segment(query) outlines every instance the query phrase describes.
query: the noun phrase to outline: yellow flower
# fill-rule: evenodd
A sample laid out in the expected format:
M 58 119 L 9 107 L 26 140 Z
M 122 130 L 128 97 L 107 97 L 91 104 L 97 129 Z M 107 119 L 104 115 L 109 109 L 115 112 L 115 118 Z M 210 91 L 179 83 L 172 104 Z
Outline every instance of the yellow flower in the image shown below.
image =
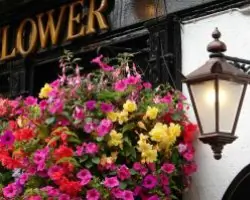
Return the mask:
M 146 126 L 145 125 L 142 121 L 139 121 L 137 124 L 139 128 L 146 130 L 147 130 Z
M 151 120 L 157 119 L 156 118 L 157 116 L 159 111 L 158 108 L 154 107 L 152 107 L 148 106 L 146 113 L 146 117 L 147 117 Z
M 102 155 L 101 159 L 100 160 L 100 165 L 104 165 L 103 166 L 107 164 L 108 162 L 108 164 L 112 164 L 113 162 L 111 157 L 107 157 L 106 155 Z
M 153 149 L 152 149 L 150 150 L 149 150 L 145 152 L 142 153 L 142 158 L 144 158 L 145 162 L 148 163 L 152 163 L 156 161 L 157 159 L 157 150 Z
M 47 82 L 41 90 L 39 94 L 39 98 L 42 98 L 40 99 L 44 98 L 48 98 L 50 96 L 48 96 L 51 91 L 52 91 L 52 87 L 48 84 L 47 85 Z
M 20 128 L 22 128 L 26 126 L 29 122 L 29 120 L 27 118 L 20 116 L 17 118 L 17 123 Z
M 137 142 L 138 146 L 137 149 L 141 152 L 143 153 L 152 149 L 152 145 L 151 145 L 144 140 L 140 140 Z
M 123 109 L 128 112 L 133 112 L 137 110 L 137 106 L 135 102 L 130 100 L 127 100 L 125 104 L 123 105 Z
M 168 134 L 171 136 L 179 137 L 181 133 L 181 128 L 179 124 L 170 123 L 170 125 L 168 129 Z
M 156 123 L 156 124 L 153 129 L 149 132 L 150 137 L 151 135 L 151 140 L 158 142 L 161 142 L 165 137 L 166 139 L 166 136 L 168 129 L 167 125 L 160 123 Z
M 124 110 L 118 114 L 118 120 L 120 125 L 124 124 L 123 123 L 128 121 L 128 112 Z
M 118 117 L 118 114 L 115 112 L 108 112 L 107 114 L 107 118 L 113 122 L 116 122 Z
M 113 129 L 110 133 L 110 140 L 108 141 L 108 145 L 111 146 L 120 146 L 120 148 L 123 142 L 123 137 L 121 133 L 118 133 L 114 130 Z

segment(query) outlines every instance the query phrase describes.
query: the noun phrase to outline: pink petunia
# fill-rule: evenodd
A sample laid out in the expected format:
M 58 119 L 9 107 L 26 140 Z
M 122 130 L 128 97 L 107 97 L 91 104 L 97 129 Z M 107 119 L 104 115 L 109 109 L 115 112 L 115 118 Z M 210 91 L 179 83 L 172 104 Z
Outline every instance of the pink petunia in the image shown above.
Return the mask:
M 84 117 L 84 113 L 83 108 L 82 108 L 78 106 L 76 106 L 73 114 L 73 118 L 77 120 L 82 120 Z
M 89 200 L 99 200 L 100 198 L 100 193 L 95 189 L 91 189 L 87 191 L 86 199 Z
M 93 143 L 88 143 L 87 145 L 86 143 L 85 150 L 86 155 L 87 154 L 92 154 L 90 155 L 95 154 L 97 153 L 99 149 L 97 144 Z
M 102 137 L 109 133 L 112 128 L 112 121 L 107 119 L 103 119 L 100 123 L 96 130 L 99 137 Z
M 109 177 L 111 178 L 106 177 L 104 181 L 104 185 L 109 188 L 113 188 L 119 186 L 119 182 L 117 178 L 118 177 Z
M 10 198 L 14 198 L 18 193 L 18 189 L 16 185 L 13 183 L 8 185 L 2 189 L 4 197 Z
M 124 191 L 123 191 L 118 187 L 114 188 L 112 188 L 111 193 L 114 198 L 115 196 L 115 199 L 122 199 L 124 196 Z
M 175 171 L 175 167 L 174 164 L 168 163 L 164 163 L 161 168 L 162 171 L 168 174 L 170 174 L 174 172 Z
M 127 89 L 127 86 L 126 81 L 122 80 L 120 80 L 116 82 L 114 86 L 114 89 L 117 91 L 122 92 Z
M 129 191 L 130 190 L 126 190 L 124 191 L 123 200 L 134 200 L 133 192 Z
M 102 102 L 100 106 L 100 107 L 102 111 L 102 112 L 107 113 L 112 111 L 113 109 L 113 105 L 108 103 L 104 103 Z
M 81 171 L 77 173 L 77 179 L 78 177 L 81 181 L 81 185 L 84 186 L 86 185 L 91 181 L 92 177 L 92 176 L 89 170 L 85 169 L 81 170 Z
M 118 170 L 117 174 L 119 179 L 123 181 L 124 180 L 126 180 L 130 178 L 131 176 L 130 172 L 126 165 L 122 165 Z
M 142 185 L 144 185 L 142 186 L 148 189 L 152 189 L 155 188 L 158 182 L 156 177 L 152 175 L 148 175 L 144 178 L 143 183 Z
M 31 106 L 37 104 L 37 100 L 38 102 L 37 98 L 31 97 L 33 96 L 28 96 L 25 100 L 25 104 L 29 106 Z
M 187 152 L 183 154 L 183 156 L 186 160 L 190 162 L 191 161 L 194 159 L 194 154 L 191 152 Z
M 88 101 L 85 103 L 85 105 L 87 109 L 87 110 L 91 111 L 95 109 L 96 107 L 96 101 L 92 100 Z
M 103 58 L 103 55 L 101 55 L 97 57 L 93 59 L 92 59 L 91 63 L 94 63 L 99 65 L 102 70 L 107 71 L 112 71 L 114 68 L 110 66 L 103 62 L 102 61 L 101 59 Z
M 86 133 L 92 133 L 90 132 L 94 131 L 95 127 L 95 124 L 92 122 L 87 122 L 85 123 L 83 128 Z

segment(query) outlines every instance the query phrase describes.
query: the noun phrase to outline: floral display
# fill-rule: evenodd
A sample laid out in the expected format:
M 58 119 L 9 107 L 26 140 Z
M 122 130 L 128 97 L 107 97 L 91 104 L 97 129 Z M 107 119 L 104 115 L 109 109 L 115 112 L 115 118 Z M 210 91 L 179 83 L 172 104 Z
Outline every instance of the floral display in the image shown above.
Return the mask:
M 81 76 L 79 67 L 75 64 L 75 75 L 67 76 L 65 71 L 68 64 L 62 61 L 60 65 L 63 72 L 59 78 L 51 83 L 46 83 L 39 95 L 39 99 L 31 96 L 14 100 L 0 99 L 0 163 L 12 176 L 8 183 L 2 183 L 0 194 L 4 199 L 25 200 L 97 200 L 120 199 L 129 200 L 138 199 L 145 200 L 176 199 L 190 184 L 191 176 L 196 170 L 196 165 L 194 161 L 194 149 L 192 143 L 195 137 L 197 127 L 190 122 L 186 114 L 188 106 L 182 93 L 173 89 L 168 85 L 161 85 L 153 88 L 150 83 L 144 82 L 135 65 L 130 66 L 120 58 L 119 64 L 112 66 L 103 61 L 103 57 L 99 56 L 91 61 L 101 68 Z

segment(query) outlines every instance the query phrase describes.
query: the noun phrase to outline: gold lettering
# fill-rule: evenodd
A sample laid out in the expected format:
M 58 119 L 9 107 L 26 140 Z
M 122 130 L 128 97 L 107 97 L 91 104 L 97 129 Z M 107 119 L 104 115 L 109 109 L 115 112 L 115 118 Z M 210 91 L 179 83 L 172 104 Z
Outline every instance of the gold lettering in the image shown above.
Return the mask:
M 37 16 L 38 22 L 38 26 L 39 34 L 40 38 L 41 48 L 46 48 L 46 47 L 48 43 L 49 33 L 50 35 L 52 44 L 55 45 L 58 43 L 59 35 L 62 23 L 64 12 L 65 14 L 66 6 L 62 6 L 61 8 L 60 6 L 60 12 L 57 23 L 55 25 L 53 16 L 54 10 L 51 10 L 46 13 L 48 17 L 48 22 L 47 20 L 46 28 L 44 28 L 43 21 L 43 19 L 42 21 L 44 15 L 43 13 L 38 15 Z
M 8 34 L 9 26 L 6 26 L 2 28 L 2 47 L 1 58 L 2 60 L 9 59 L 16 56 L 16 50 L 14 47 L 13 49 L 9 55 L 8 54 Z
M 24 20 L 23 20 L 20 25 L 18 29 L 17 36 L 16 46 L 19 53 L 25 56 L 30 53 L 34 51 L 36 47 L 36 44 L 38 33 L 35 21 L 29 18 L 28 18 Z M 31 26 L 31 32 L 30 32 L 28 49 L 25 49 L 23 42 L 24 39 L 23 34 L 25 30 L 24 29 L 25 27 L 29 22 Z
M 75 33 L 75 26 L 73 26 L 77 23 L 80 24 L 81 22 L 81 15 L 79 12 L 75 17 L 75 10 L 76 6 L 80 5 L 83 6 L 83 1 L 76 1 L 76 2 L 70 5 L 69 15 L 68 28 L 67 40 L 73 39 L 84 35 L 84 30 L 85 30 L 84 26 L 82 26 L 80 31 L 77 33 Z
M 88 17 L 87 31 L 86 34 L 89 34 L 96 33 L 95 24 L 95 17 L 96 17 L 99 27 L 104 30 L 108 29 L 108 26 L 105 18 L 102 12 L 106 11 L 108 5 L 107 0 L 102 0 L 100 6 L 96 11 L 95 8 L 95 0 L 90 0 L 90 3 Z

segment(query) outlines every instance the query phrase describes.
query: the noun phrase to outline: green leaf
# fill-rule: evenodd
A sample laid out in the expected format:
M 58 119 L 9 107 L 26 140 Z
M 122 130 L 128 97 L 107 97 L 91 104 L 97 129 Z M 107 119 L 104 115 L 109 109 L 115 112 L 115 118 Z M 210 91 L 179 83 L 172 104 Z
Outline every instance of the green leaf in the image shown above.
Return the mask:
M 81 142 L 78 138 L 72 137 L 70 137 L 66 140 L 68 140 L 68 142 L 79 144 L 81 144 Z
M 88 155 L 85 155 L 79 159 L 80 164 L 81 163 L 85 162 L 88 158 Z
M 94 157 L 93 159 L 92 157 L 92 162 L 96 164 L 99 164 L 100 162 L 100 158 L 98 157 Z
M 136 126 L 137 125 L 133 122 L 131 123 L 129 123 L 124 126 L 123 125 L 122 132 L 124 133 L 128 131 L 133 130 Z
M 47 145 L 49 146 L 53 143 L 60 139 L 60 136 L 54 136 L 54 137 L 50 139 Z
M 65 133 L 68 135 L 78 138 L 77 134 L 71 131 L 66 131 Z
M 102 137 L 98 137 L 96 138 L 97 142 L 100 142 L 104 140 L 104 138 Z
M 137 173 L 134 169 L 130 169 L 131 176 L 132 175 L 136 175 Z
M 80 166 L 76 159 L 72 157 L 66 157 L 62 158 L 56 162 L 57 164 L 66 162 L 70 162 L 71 163 L 75 166 L 80 167 Z
M 90 168 L 93 166 L 93 161 L 92 163 L 89 159 L 84 165 L 85 165 L 85 167 L 89 169 Z
M 49 117 L 51 118 L 47 118 L 45 121 L 46 124 L 49 125 L 53 124 L 56 120 L 56 118 L 54 117 Z
M 127 183 L 125 182 L 120 182 L 120 189 L 125 190 L 127 186 Z
M 38 136 L 40 139 L 45 139 L 49 134 L 49 130 L 47 126 L 43 125 L 39 126 L 38 127 L 39 132 L 38 130 L 39 133 Z

